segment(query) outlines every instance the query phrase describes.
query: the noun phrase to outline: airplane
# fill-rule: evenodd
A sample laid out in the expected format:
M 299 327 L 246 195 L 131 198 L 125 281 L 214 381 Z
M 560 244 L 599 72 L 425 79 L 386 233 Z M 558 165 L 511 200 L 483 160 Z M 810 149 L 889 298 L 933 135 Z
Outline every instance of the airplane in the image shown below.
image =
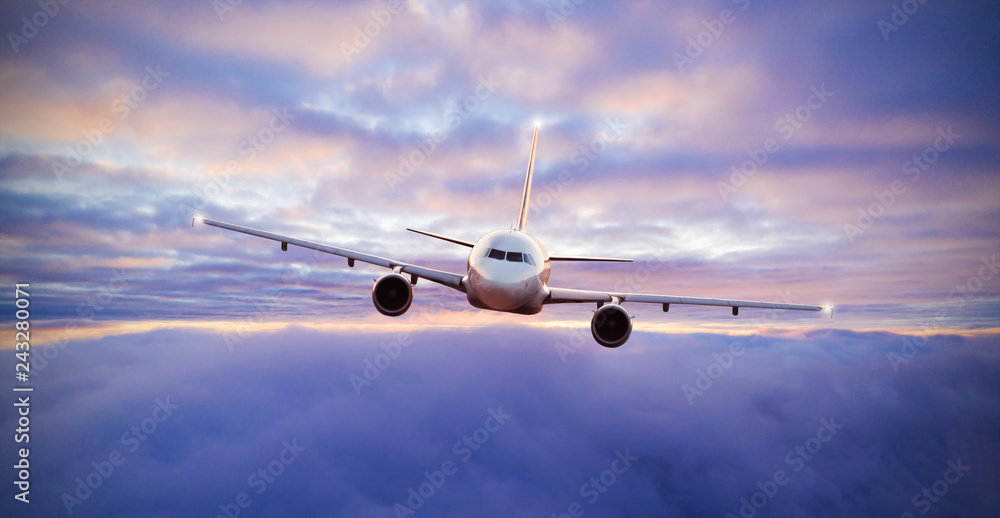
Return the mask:
M 413 300 L 413 287 L 420 277 L 465 293 L 470 304 L 481 309 L 530 315 L 539 313 L 544 305 L 560 303 L 597 303 L 591 323 L 592 336 L 598 344 L 608 348 L 618 348 L 627 341 L 632 331 L 632 317 L 621 304 L 628 302 L 661 304 L 665 313 L 672 304 L 732 307 L 732 315 L 737 316 L 740 308 L 756 308 L 815 311 L 831 310 L 832 318 L 832 307 L 823 306 L 709 298 L 571 289 L 549 286 L 550 262 L 557 261 L 631 262 L 631 259 L 556 255 L 550 255 L 540 241 L 526 232 L 538 134 L 537 125 L 534 131 L 518 217 L 512 228 L 493 230 L 474 242 L 410 228 L 406 230 L 470 248 L 466 271 L 462 273 L 453 273 L 429 268 L 405 262 L 196 216 L 192 220 L 192 227 L 195 222 L 280 242 L 283 252 L 291 245 L 345 257 L 350 268 L 358 261 L 392 270 L 375 280 L 372 290 L 372 300 L 376 310 L 389 317 L 398 317 L 408 310 Z

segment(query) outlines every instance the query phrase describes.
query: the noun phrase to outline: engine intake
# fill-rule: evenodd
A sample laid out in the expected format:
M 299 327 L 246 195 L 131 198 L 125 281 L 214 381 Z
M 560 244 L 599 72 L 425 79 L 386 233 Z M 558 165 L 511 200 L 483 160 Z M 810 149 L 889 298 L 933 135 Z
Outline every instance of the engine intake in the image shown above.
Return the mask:
M 610 348 L 615 348 L 624 344 L 628 339 L 632 330 L 632 320 L 629 314 L 622 306 L 615 304 L 605 304 L 596 311 L 593 317 L 591 327 L 593 337 L 600 345 Z
M 372 298 L 374 306 L 380 313 L 392 317 L 400 316 L 407 311 L 411 304 L 413 296 L 412 286 L 409 280 L 397 273 L 389 273 L 379 278 L 375 283 L 372 289 Z

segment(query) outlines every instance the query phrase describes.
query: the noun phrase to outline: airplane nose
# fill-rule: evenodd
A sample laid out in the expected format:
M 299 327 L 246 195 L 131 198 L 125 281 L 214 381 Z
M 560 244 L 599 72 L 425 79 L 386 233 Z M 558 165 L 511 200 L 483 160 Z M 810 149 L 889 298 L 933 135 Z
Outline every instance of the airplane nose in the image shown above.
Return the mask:
M 489 308 L 497 310 L 510 310 L 518 308 L 527 303 L 532 296 L 530 279 L 499 279 L 491 277 L 487 272 L 482 272 L 477 269 L 472 269 L 469 276 L 470 285 L 476 297 Z

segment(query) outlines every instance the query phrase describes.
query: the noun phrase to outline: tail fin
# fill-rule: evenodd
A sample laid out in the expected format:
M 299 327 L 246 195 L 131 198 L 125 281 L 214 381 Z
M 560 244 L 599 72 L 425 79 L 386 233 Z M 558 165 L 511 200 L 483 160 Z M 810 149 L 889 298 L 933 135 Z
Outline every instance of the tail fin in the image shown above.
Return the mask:
M 526 177 L 518 219 L 515 229 L 517 231 L 526 232 L 526 226 L 529 209 L 529 205 L 530 195 L 533 173 L 538 132 L 538 126 L 535 126 Z

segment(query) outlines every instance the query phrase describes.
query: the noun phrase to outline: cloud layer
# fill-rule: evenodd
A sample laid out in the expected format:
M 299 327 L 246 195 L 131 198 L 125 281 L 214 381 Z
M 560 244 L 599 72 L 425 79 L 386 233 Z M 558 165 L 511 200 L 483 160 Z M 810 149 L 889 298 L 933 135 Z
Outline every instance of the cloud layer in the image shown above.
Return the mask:
M 590 516 L 739 516 L 741 506 L 783 471 L 787 478 L 758 513 L 773 516 L 918 516 L 925 499 L 913 497 L 943 477 L 951 462 L 970 467 L 933 506 L 933 515 L 990 516 L 1000 509 L 997 376 L 1000 367 L 996 339 L 944 336 L 933 338 L 895 372 L 885 355 L 900 350 L 904 336 L 819 330 L 804 338 L 744 337 L 738 345 L 725 335 L 636 333 L 625 350 L 604 350 L 586 340 L 582 348 L 571 331 L 520 330 L 488 327 L 478 331 L 420 331 L 402 334 L 324 333 L 301 329 L 255 333 L 230 352 L 218 333 L 161 331 L 80 342 L 58 351 L 35 377 L 39 389 L 32 395 L 32 508 L 27 515 L 7 501 L 2 506 L 26 516 L 62 516 L 78 485 L 118 450 L 124 458 L 90 495 L 70 504 L 74 516 L 214 516 L 244 492 L 251 501 L 245 515 L 392 516 L 426 480 L 450 460 L 454 469 L 416 511 L 416 516 L 547 516 L 567 512 L 575 502 Z M 3 427 L 12 426 L 10 407 L 5 404 Z M 5 437 L 4 463 L 14 449 Z M 269 483 L 257 470 L 272 469 Z

